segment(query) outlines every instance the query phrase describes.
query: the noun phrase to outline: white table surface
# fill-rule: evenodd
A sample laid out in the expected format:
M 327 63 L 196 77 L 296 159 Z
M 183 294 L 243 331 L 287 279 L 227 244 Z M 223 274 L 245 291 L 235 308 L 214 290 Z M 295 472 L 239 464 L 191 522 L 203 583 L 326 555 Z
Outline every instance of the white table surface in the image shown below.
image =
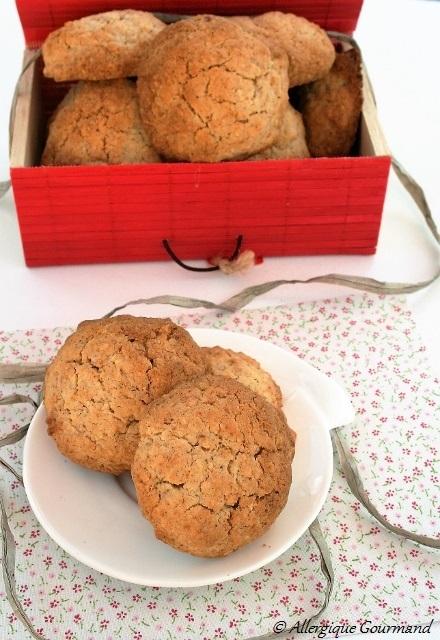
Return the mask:
M 0 329 L 32 328 L 73 325 L 84 318 L 98 317 L 113 307 L 130 299 L 168 293 L 221 301 L 250 285 L 282 277 L 301 278 L 332 272 L 370 276 L 385 280 L 416 281 L 430 277 L 439 260 L 437 248 L 428 235 L 416 207 L 392 174 L 389 184 L 377 256 L 271 258 L 244 275 L 228 277 L 221 274 L 193 274 L 182 270 L 172 263 L 145 263 L 114 265 L 75 266 L 28 269 L 24 263 L 15 210 L 11 192 L 0 203 Z M 440 226 L 440 85 L 438 67 L 440 56 L 440 2 L 425 0 L 365 0 L 356 34 L 376 93 L 380 118 L 388 143 L 394 154 L 424 187 L 436 221 Z M 2 57 L 0 116 L 0 181 L 8 177 L 8 115 L 10 99 L 21 64 L 23 37 L 13 0 L 3 0 L 0 4 L 0 38 Z M 440 372 L 440 281 L 426 290 L 409 297 L 409 303 L 435 368 Z M 254 302 L 252 306 L 263 306 L 347 294 L 349 289 L 327 285 L 299 285 L 280 288 Z M 150 308 L 145 312 L 166 315 L 178 312 L 169 307 Z M 439 627 L 428 637 L 440 638 Z M 132 313 L 142 313 L 143 309 L 137 306 Z

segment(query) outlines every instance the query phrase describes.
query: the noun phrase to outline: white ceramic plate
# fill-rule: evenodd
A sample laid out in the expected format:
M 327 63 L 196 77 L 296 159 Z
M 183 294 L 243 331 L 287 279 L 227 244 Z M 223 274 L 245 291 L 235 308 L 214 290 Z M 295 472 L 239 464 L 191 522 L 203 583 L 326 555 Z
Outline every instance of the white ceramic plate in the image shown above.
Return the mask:
M 201 559 L 177 551 L 156 539 L 151 525 L 142 517 L 134 497 L 134 488 L 128 475 L 120 478 L 87 470 L 69 461 L 58 452 L 54 442 L 47 434 L 45 409 L 41 405 L 32 421 L 24 446 L 24 484 L 31 507 L 43 527 L 60 546 L 81 562 L 110 576 L 136 584 L 167 587 L 195 587 L 229 580 L 257 569 L 275 559 L 299 539 L 319 513 L 327 495 L 332 475 L 332 452 L 329 428 L 350 422 L 353 418 L 351 405 L 342 389 L 318 371 L 286 350 L 250 336 L 220 330 L 192 329 L 191 334 L 202 347 L 218 345 L 243 352 L 258 360 L 279 384 L 283 393 L 284 407 L 288 422 L 297 433 L 296 453 L 293 464 L 293 481 L 287 505 L 270 530 L 262 537 L 225 558 Z

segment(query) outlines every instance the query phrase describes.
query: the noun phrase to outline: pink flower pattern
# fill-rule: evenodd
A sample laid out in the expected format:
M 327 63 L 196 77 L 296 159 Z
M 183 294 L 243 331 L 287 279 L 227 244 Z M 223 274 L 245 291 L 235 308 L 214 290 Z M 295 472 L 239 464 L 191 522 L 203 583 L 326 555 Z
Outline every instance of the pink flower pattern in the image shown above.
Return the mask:
M 357 412 L 357 421 L 343 430 L 346 447 L 352 452 L 371 498 L 391 522 L 414 531 L 440 537 L 438 504 L 435 493 L 440 475 L 438 446 L 435 442 L 439 411 L 439 381 L 430 373 L 425 350 L 418 338 L 404 299 L 357 295 L 343 298 L 268 309 L 246 310 L 230 315 L 218 312 L 185 314 L 176 319 L 184 326 L 214 327 L 246 333 L 277 343 L 340 381 L 350 393 Z M 223 584 L 188 590 L 139 587 L 114 580 L 79 563 L 57 546 L 43 531 L 30 510 L 23 489 L 7 471 L 0 468 L 0 485 L 17 545 L 17 588 L 23 607 L 43 637 L 71 640 L 154 640 L 167 637 L 183 640 L 194 638 L 222 638 L 231 640 L 270 632 L 277 620 L 286 620 L 289 625 L 315 614 L 322 602 L 325 584 L 314 545 L 308 533 L 276 561 L 250 575 Z M 440 618 L 440 561 L 437 553 L 388 533 L 370 517 L 351 494 L 340 472 L 336 467 L 330 493 L 319 519 L 331 551 L 336 574 L 335 593 L 323 619 L 354 624 L 362 619 L 378 620 L 387 624 L 422 622 Z M 71 331 L 67 329 L 0 332 L 0 360 L 9 362 L 26 361 L 47 362 Z M 0 618 L 4 620 L 6 638 L 24 640 L 29 636 L 10 609 L 0 581 Z M 26 405 L 0 407 L 0 433 L 18 429 L 32 414 Z M 6 460 L 21 472 L 22 442 L 1 451 Z M 41 385 L 35 384 L 19 388 L 37 397 Z M 1 387 L 0 396 L 13 392 L 11 388 Z

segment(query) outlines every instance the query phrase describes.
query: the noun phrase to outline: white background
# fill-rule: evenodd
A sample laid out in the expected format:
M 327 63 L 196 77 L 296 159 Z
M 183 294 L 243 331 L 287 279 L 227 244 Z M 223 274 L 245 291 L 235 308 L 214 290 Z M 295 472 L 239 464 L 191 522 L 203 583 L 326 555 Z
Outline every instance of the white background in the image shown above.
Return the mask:
M 377 255 L 372 257 L 320 257 L 269 259 L 245 275 L 229 277 L 219 274 L 191 274 L 170 263 L 149 263 L 28 269 L 24 264 L 13 200 L 10 192 L 0 204 L 0 329 L 8 329 L 73 325 L 82 319 L 99 316 L 118 304 L 131 299 L 169 293 L 221 301 L 249 285 L 279 278 L 305 278 L 331 272 L 372 276 L 383 280 L 414 281 L 429 278 L 439 263 L 439 253 L 435 244 L 428 236 L 419 213 L 395 178 L 391 176 L 386 200 L 383 223 Z M 425 0 L 366 0 L 355 35 L 361 47 L 377 98 L 379 115 L 388 143 L 394 154 L 423 186 L 436 220 L 440 226 L 440 2 Z M 0 112 L 0 180 L 8 178 L 8 121 L 10 100 L 20 68 L 24 42 L 13 0 L 0 0 L 1 87 Z M 440 281 L 426 290 L 408 297 L 418 327 L 428 347 L 433 366 L 440 372 Z M 262 306 L 344 294 L 349 290 L 327 285 L 297 285 L 278 289 L 258 300 L 253 306 Z M 175 311 L 162 307 L 147 311 L 167 315 Z M 434 631 L 429 638 L 440 637 L 440 631 Z M 142 308 L 134 308 L 133 313 L 142 313 Z

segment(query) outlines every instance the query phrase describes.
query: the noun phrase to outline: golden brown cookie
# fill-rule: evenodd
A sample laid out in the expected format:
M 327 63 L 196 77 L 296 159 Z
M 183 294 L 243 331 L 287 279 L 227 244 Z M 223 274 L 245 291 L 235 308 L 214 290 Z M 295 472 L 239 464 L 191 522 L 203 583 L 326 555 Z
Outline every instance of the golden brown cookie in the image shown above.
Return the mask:
M 246 28 L 249 30 L 253 29 L 255 26 L 251 16 L 240 15 L 238 16 L 228 16 L 227 19 L 235 24 L 244 28 Z
M 274 145 L 263 151 L 248 158 L 248 160 L 261 160 L 280 159 L 303 158 L 311 157 L 307 146 L 305 129 L 302 117 L 293 107 L 289 106 L 284 117 L 279 137 L 277 141 Z
M 137 75 L 137 65 L 148 49 L 151 41 L 166 26 L 149 12 L 130 10 L 116 10 L 89 16 L 66 23 L 63 27 L 51 33 L 42 46 L 42 53 L 44 61 L 44 75 L 58 81 L 91 80 L 103 80 L 128 77 Z
M 143 121 L 155 147 L 161 155 L 173 160 L 212 162 L 235 158 L 257 152 L 271 145 L 275 141 L 288 100 L 287 58 L 285 52 L 276 53 L 265 43 L 229 20 L 212 16 L 198 16 L 171 25 L 156 37 L 150 52 L 139 68 L 138 88 Z
M 160 162 L 160 158 L 150 142 L 141 122 L 136 89 L 134 83 L 124 79 L 120 80 L 93 82 L 81 82 L 71 88 L 55 112 L 49 125 L 48 137 L 42 158 L 42 165 L 120 164 L 154 162 Z
M 225 376 L 236 380 L 260 395 L 277 408 L 282 409 L 282 396 L 280 388 L 275 382 L 267 371 L 265 371 L 257 361 L 243 353 L 216 346 L 203 348 L 205 354 L 207 359 L 209 369 L 212 374 L 217 375 Z
M 135 455 L 132 472 L 140 507 L 154 527 L 156 536 L 177 549 L 202 557 L 224 556 L 261 536 L 272 524 L 286 504 L 291 482 L 291 465 L 294 453 L 295 434 L 288 427 L 283 414 L 258 395 L 235 380 L 223 377 L 209 375 L 181 385 L 151 405 L 148 414 L 140 424 L 141 441 Z
M 206 367 L 205 356 L 186 331 L 169 320 L 124 316 L 118 316 L 113 318 L 83 322 L 66 341 L 47 370 L 44 385 L 44 401 L 47 413 L 48 432 L 54 438 L 61 453 L 75 462 L 91 469 L 117 474 L 129 469 L 139 440 L 138 423 L 148 412 L 150 403 L 185 380 L 204 374 Z
M 306 129 L 306 136 L 309 149 L 312 156 L 344 156 L 349 155 L 355 142 L 363 103 L 361 66 L 360 55 L 354 48 L 350 50 L 336 55 L 336 60 L 330 72 L 322 79 L 299 89 L 299 95 L 300 103 Z
M 247 32 L 261 40 L 268 46 L 275 58 L 283 58 L 287 60 L 288 67 L 289 69 L 289 61 L 286 50 L 282 43 L 275 37 L 273 32 L 257 25 L 252 17 L 248 16 L 232 16 L 227 19 L 243 29 Z
M 293 14 L 274 11 L 253 17 L 254 23 L 273 37 L 286 50 L 289 60 L 289 83 L 291 87 L 309 83 L 324 76 L 330 70 L 335 58 L 335 52 L 334 47 L 324 30 L 314 23 Z
M 227 19 L 247 32 L 261 40 L 263 40 L 276 55 L 282 55 L 287 56 L 285 46 L 274 37 L 274 32 L 256 24 L 254 17 L 241 15 L 237 16 L 229 16 Z M 288 64 L 289 66 L 289 61 L 287 57 Z

